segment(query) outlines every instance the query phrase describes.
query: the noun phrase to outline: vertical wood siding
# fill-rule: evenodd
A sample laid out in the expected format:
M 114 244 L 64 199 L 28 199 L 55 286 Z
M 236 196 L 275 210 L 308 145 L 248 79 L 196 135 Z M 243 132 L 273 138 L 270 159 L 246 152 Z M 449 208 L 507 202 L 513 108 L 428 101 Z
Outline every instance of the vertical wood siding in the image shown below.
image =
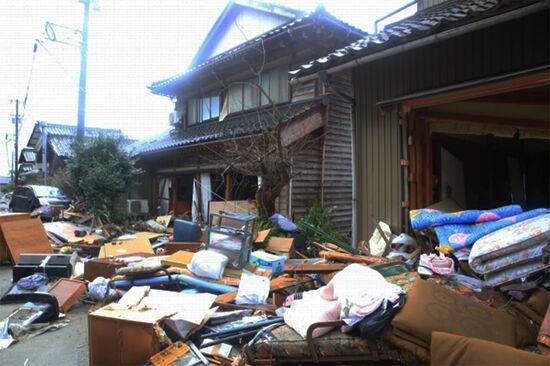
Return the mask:
M 303 215 L 312 204 L 320 201 L 321 181 L 321 168 L 322 146 L 322 138 L 319 142 L 303 150 L 298 154 L 293 157 L 293 174 L 296 174 L 292 180 L 291 196 L 293 216 L 297 218 Z
M 545 11 L 520 19 L 495 26 L 360 66 L 354 69 L 353 80 L 356 102 L 356 176 L 358 207 L 357 212 L 357 240 L 369 239 L 373 229 L 372 219 L 385 221 L 390 224 L 394 232 L 400 232 L 403 225 L 401 214 L 402 188 L 403 178 L 400 169 L 401 152 L 399 145 L 400 131 L 398 113 L 383 112 L 376 106 L 377 102 L 405 95 L 468 81 L 515 72 L 549 64 L 549 13 Z
M 325 138 L 323 169 L 323 204 L 329 207 L 333 206 L 335 209 L 331 217 L 331 222 L 334 228 L 343 232 L 351 231 L 352 217 L 352 159 L 351 152 L 352 133 L 351 129 L 352 113 L 352 106 L 350 101 L 329 90 L 329 101 L 327 123 Z M 331 88 L 345 95 L 353 98 L 353 87 L 351 81 L 351 74 L 332 75 L 330 83 Z

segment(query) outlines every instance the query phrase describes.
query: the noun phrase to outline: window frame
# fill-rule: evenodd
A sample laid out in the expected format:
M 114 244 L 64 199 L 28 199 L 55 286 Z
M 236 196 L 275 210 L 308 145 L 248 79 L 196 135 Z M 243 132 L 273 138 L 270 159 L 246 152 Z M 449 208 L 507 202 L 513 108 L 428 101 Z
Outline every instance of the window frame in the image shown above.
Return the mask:
M 187 98 L 186 105 L 186 126 L 193 126 L 199 124 L 213 121 L 219 118 L 221 110 L 221 92 L 218 90 L 200 95 L 195 95 Z M 218 98 L 218 110 L 213 113 L 212 106 L 212 102 L 214 98 Z M 205 101 L 208 101 L 208 110 L 209 108 L 208 118 L 204 119 L 204 105 Z M 190 105 L 194 105 L 193 113 L 193 117 L 192 119 Z

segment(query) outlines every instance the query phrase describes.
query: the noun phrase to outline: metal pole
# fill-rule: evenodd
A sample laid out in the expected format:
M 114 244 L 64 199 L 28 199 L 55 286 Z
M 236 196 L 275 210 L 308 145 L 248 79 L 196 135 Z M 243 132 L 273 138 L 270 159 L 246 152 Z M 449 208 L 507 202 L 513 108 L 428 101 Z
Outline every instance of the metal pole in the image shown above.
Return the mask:
M 87 62 L 88 27 L 91 0 L 80 0 L 84 5 L 84 14 L 82 32 L 81 55 L 81 65 L 80 74 L 79 93 L 78 110 L 77 133 L 76 140 L 80 140 L 84 137 L 85 121 L 86 86 Z
M 48 135 L 47 126 L 45 122 L 42 122 L 41 126 L 42 130 L 43 147 L 41 148 L 43 149 L 42 166 L 44 178 L 44 185 L 48 185 L 47 174 L 48 176 L 47 165 L 47 159 L 48 139 Z
M 19 126 L 19 101 L 20 100 L 16 99 L 16 103 L 15 122 L 15 155 L 14 160 L 15 166 L 14 168 L 15 184 L 17 187 L 19 174 L 18 171 L 18 148 Z

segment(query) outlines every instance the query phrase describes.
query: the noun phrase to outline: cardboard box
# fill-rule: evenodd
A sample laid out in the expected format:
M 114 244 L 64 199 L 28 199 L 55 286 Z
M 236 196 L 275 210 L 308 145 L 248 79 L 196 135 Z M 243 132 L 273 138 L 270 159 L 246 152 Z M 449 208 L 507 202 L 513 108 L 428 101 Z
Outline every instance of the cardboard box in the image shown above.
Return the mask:
M 285 256 L 274 255 L 263 251 L 255 251 L 251 253 L 250 263 L 254 264 L 261 268 L 265 269 L 272 270 L 274 275 L 280 274 L 284 272 Z

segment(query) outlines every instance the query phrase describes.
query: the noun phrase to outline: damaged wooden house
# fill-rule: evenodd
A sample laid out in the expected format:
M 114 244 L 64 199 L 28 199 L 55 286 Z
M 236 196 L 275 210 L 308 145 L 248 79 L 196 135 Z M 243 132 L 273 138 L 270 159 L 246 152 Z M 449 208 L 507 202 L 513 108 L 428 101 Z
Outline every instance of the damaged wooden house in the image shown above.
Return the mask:
M 25 182 L 39 182 L 47 184 L 48 180 L 57 171 L 65 166 L 65 162 L 72 154 L 72 150 L 71 146 L 76 137 L 76 127 L 70 125 L 50 123 L 43 121 L 37 121 L 34 126 L 26 146 L 21 151 L 19 158 L 19 171 L 20 175 Z M 101 136 L 107 136 L 119 139 L 126 144 L 133 142 L 124 135 L 120 129 L 111 129 L 91 127 L 85 127 L 85 137 L 91 138 Z
M 339 20 L 320 7 L 309 14 L 269 3 L 232 1 L 226 7 L 211 29 L 188 69 L 182 73 L 149 85 L 153 93 L 171 98 L 175 103 L 175 110 L 170 114 L 171 130 L 131 145 L 131 152 L 143 173 L 132 198 L 144 199 L 156 214 L 171 212 L 198 220 L 206 219 L 209 201 L 237 201 L 245 204 L 255 198 L 255 193 L 262 180 L 262 173 L 245 175 L 232 168 L 224 156 L 229 142 L 244 141 L 239 147 L 243 153 L 248 153 L 268 131 L 279 130 L 281 145 L 296 146 L 307 138 L 310 142 L 304 148 L 295 150 L 289 158 L 293 174 L 277 199 L 275 210 L 283 215 L 300 216 L 315 202 L 336 207 L 332 219 L 335 227 L 343 231 L 351 230 L 352 209 L 351 122 L 352 107 L 351 100 L 352 86 L 349 72 L 335 77 L 329 89 L 317 77 L 297 87 L 291 87 L 289 72 L 302 64 L 363 37 L 366 33 Z M 238 165 L 241 157 L 238 152 L 232 156 Z
M 306 85 L 322 75 L 337 80 L 342 72 L 352 72 L 354 100 L 356 104 L 353 115 L 354 199 L 357 203 L 354 213 L 355 241 L 369 238 L 377 221 L 381 220 L 391 225 L 393 232 L 406 232 L 409 224 L 409 210 L 426 207 L 444 200 L 450 212 L 466 209 L 484 209 L 517 203 L 525 209 L 550 206 L 550 69 L 549 10 L 547 1 L 464 0 L 456 1 L 418 1 L 418 11 L 415 15 L 385 27 L 382 31 L 327 54 L 292 71 L 294 86 Z

